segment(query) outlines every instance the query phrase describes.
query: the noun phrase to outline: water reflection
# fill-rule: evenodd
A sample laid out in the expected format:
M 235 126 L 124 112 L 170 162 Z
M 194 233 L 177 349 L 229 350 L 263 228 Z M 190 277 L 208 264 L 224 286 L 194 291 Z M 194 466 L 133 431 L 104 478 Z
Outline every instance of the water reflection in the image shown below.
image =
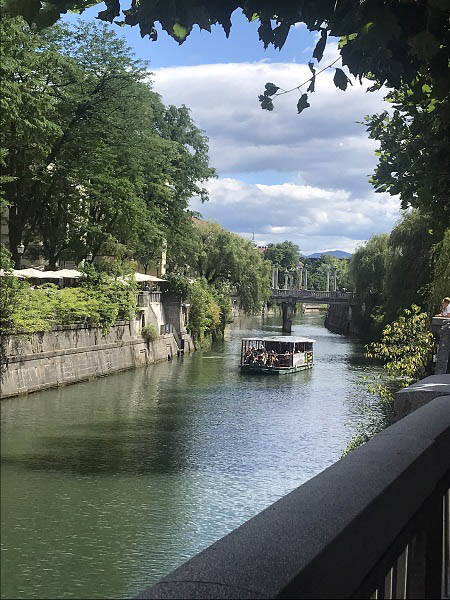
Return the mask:
M 235 324 L 226 339 L 207 352 L 199 352 L 181 359 L 88 382 L 2 402 L 2 595 L 6 598 L 58 598 L 129 597 L 336 460 L 353 433 L 345 424 L 353 417 L 357 403 L 366 392 L 360 376 L 366 367 L 359 344 L 326 331 L 317 315 L 297 320 L 293 333 L 317 339 L 314 369 L 280 379 L 271 377 L 247 377 L 237 370 L 241 336 L 279 333 L 280 322 L 274 318 L 243 320 Z

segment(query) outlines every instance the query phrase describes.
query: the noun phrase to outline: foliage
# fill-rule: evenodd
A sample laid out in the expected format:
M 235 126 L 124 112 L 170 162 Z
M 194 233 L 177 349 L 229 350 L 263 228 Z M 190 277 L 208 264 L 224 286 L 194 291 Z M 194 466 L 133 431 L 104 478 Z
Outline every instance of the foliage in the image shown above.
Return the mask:
M 128 271 L 126 266 L 118 270 L 119 266 L 113 264 L 109 266 L 115 275 L 100 271 L 94 265 L 87 265 L 84 276 L 80 281 L 80 287 L 59 289 L 53 284 L 48 283 L 31 290 L 28 283 L 19 280 L 7 271 L 2 280 L 0 295 L 1 309 L 1 331 L 8 334 L 41 332 L 50 330 L 55 325 L 78 323 L 98 325 L 104 334 L 120 319 L 130 319 L 136 308 L 136 281 L 122 277 Z M 123 274 L 120 279 L 118 272 Z
M 364 401 L 359 408 L 360 410 L 359 421 L 356 426 L 356 432 L 341 455 L 345 456 L 393 423 L 395 419 L 394 410 L 394 393 L 405 386 L 403 382 L 397 382 L 385 377 L 381 376 L 368 385 L 368 390 L 376 397 L 370 401 Z
M 6 332 L 10 330 L 13 322 L 12 317 L 17 298 L 21 291 L 22 283 L 18 278 L 13 275 L 12 270 L 13 265 L 10 253 L 3 244 L 0 244 L 0 268 L 4 272 L 1 277 L 0 294 L 0 332 Z
M 341 259 L 328 255 L 323 255 L 319 258 L 315 259 L 303 259 L 303 262 L 308 271 L 308 289 L 315 290 L 326 290 L 327 278 L 327 273 L 330 273 L 330 290 L 333 290 L 333 270 L 336 269 L 336 273 L 337 289 L 351 289 L 352 285 L 349 275 L 349 261 L 346 259 Z
M 172 272 L 165 275 L 167 290 L 174 293 L 183 299 L 187 299 L 189 297 L 191 288 L 191 283 L 188 277 L 181 273 L 177 272 Z
M 292 242 L 287 240 L 277 244 L 269 244 L 264 253 L 264 258 L 272 263 L 272 265 L 276 265 L 286 270 L 296 269 L 300 261 L 300 252 L 299 247 Z
M 222 320 L 220 307 L 211 291 L 207 281 L 203 277 L 192 284 L 190 295 L 189 328 L 195 344 L 201 346 L 207 335 L 214 335 L 220 332 Z
M 450 113 L 448 99 L 438 101 L 435 97 L 435 91 L 428 85 L 423 85 L 427 93 L 425 100 L 409 87 L 393 91 L 385 98 L 393 104 L 394 110 L 391 115 L 387 111 L 366 117 L 366 126 L 370 138 L 378 141 L 378 164 L 371 180 L 377 192 L 388 192 L 392 195 L 399 195 L 402 208 L 412 207 L 417 208 L 426 216 L 432 217 L 436 229 L 450 226 L 450 208 L 448 200 L 450 193 L 450 181 L 448 175 L 450 168 L 450 154 L 448 150 L 450 143 Z
M 307 0 L 280 3 L 274 0 L 243 0 L 239 2 L 222 2 L 206 0 L 185 0 L 175 8 L 172 4 L 133 0 L 129 9 L 123 11 L 125 16 L 123 23 L 130 25 L 139 25 L 141 36 L 147 35 L 153 40 L 157 39 L 156 21 L 160 22 L 163 29 L 180 43 L 184 42 L 195 24 L 208 32 L 215 23 L 222 25 L 228 37 L 231 26 L 231 15 L 239 6 L 249 21 L 260 20 L 258 34 L 266 48 L 270 43 L 276 48 L 282 48 L 292 26 L 300 22 L 305 23 L 309 30 L 321 32 L 312 56 L 320 61 L 324 52 L 328 36 L 340 37 L 339 51 L 343 62 L 355 77 L 371 76 L 381 84 L 396 87 L 402 82 L 411 83 L 422 77 L 431 77 L 444 89 L 449 90 L 445 72 L 448 66 L 449 31 L 448 26 L 448 7 L 445 1 L 429 0 L 419 3 L 409 0 L 384 4 L 363 2 L 356 4 L 350 0 L 344 0 L 338 3 Z M 29 21 L 44 27 L 55 22 L 61 13 L 69 9 L 81 11 L 87 6 L 83 0 L 70 0 L 62 7 L 59 0 L 48 0 L 43 6 L 39 3 L 20 3 L 16 0 L 6 0 L 6 11 L 23 14 Z M 99 12 L 99 18 L 112 22 L 121 13 L 121 0 L 106 0 L 106 9 Z M 342 74 L 336 74 L 336 85 L 343 87 L 344 81 Z
M 50 330 L 56 322 L 55 314 L 58 301 L 58 290 L 53 287 L 46 286 L 45 288 L 32 290 L 26 283 L 22 283 L 13 307 L 11 317 L 10 328 L 7 333 L 32 333 Z
M 19 19 L 5 18 L 0 23 L 2 42 L 2 77 L 1 158 L 4 164 L 2 181 L 5 200 L 9 206 L 10 245 L 17 265 L 16 247 L 22 240 L 27 251 L 40 242 L 51 269 L 59 258 L 82 259 L 88 254 L 135 258 L 147 263 L 157 255 L 166 239 L 184 222 L 189 197 L 199 194 L 206 201 L 208 193 L 199 184 L 215 174 L 208 164 L 208 139 L 192 122 L 187 107 L 164 106 L 159 96 L 152 91 L 146 64 L 136 60 L 122 41 L 104 25 L 80 23 L 71 27 L 59 25 L 38 34 Z
M 141 334 L 144 338 L 148 344 L 155 341 L 159 338 L 159 334 L 155 326 L 151 324 L 146 326 L 141 329 Z
M 433 230 L 430 216 L 425 215 L 415 210 L 410 212 L 405 212 L 401 220 L 391 232 L 388 242 L 388 249 L 386 257 L 385 296 L 384 308 L 387 320 L 392 320 L 396 318 L 400 310 L 408 307 L 412 304 L 423 303 L 432 275 L 430 250 L 436 239 L 436 230 Z
M 259 311 L 262 305 L 270 295 L 270 265 L 252 245 L 249 241 L 222 228 L 218 224 L 202 221 L 195 219 L 194 226 L 195 246 L 192 245 L 193 253 L 188 259 L 192 273 L 204 278 L 211 285 L 225 284 L 230 291 L 234 287 L 239 297 L 240 304 L 244 311 L 251 314 Z
M 432 281 L 430 287 L 428 304 L 431 314 L 436 314 L 436 311 L 440 306 L 443 297 L 449 296 L 450 292 L 450 228 L 446 228 L 443 239 L 432 248 L 432 256 L 434 265 Z
M 381 304 L 384 298 L 384 284 L 386 269 L 386 260 L 388 249 L 388 242 L 389 238 L 387 234 L 374 235 L 363 245 L 356 250 L 350 259 L 349 270 L 350 277 L 357 300 L 361 303 L 365 303 L 371 307 Z
M 310 106 L 308 94 L 315 92 L 317 75 L 329 68 L 334 68 L 334 85 L 344 92 L 352 79 L 336 63 L 340 60 L 352 77 L 374 81 L 369 91 L 377 90 L 384 86 L 390 90 L 388 97 L 395 109 L 392 117 L 385 113 L 368 118 L 368 126 L 371 137 L 380 141 L 380 161 L 372 181 L 378 190 L 400 195 L 403 207 L 417 207 L 432 215 L 436 223 L 448 226 L 450 222 L 449 193 L 449 128 L 450 116 L 448 67 L 450 63 L 450 29 L 448 25 L 448 0 L 376 2 L 355 2 L 351 0 L 341 0 L 337 3 L 302 0 L 281 3 L 274 0 L 243 0 L 239 2 L 222 2 L 206 0 L 183 0 L 177 4 L 132 0 L 131 7 L 123 11 L 124 19 L 119 24 L 138 25 L 143 38 L 146 34 L 153 40 L 157 39 L 156 21 L 160 22 L 163 29 L 179 43 L 183 43 L 195 24 L 209 32 L 213 24 L 221 24 L 228 36 L 231 26 L 231 14 L 239 7 L 250 22 L 259 20 L 258 34 L 266 49 L 269 44 L 282 49 L 292 26 L 303 22 L 309 30 L 320 34 L 309 63 L 311 77 L 291 90 L 286 90 L 269 81 L 259 99 L 263 109 L 274 110 L 273 97 L 291 92 L 298 93 L 297 110 L 299 114 Z M 59 0 L 49 0 L 45 2 L 25 3 L 18 0 L 6 0 L 6 11 L 12 14 L 23 14 L 28 21 L 43 27 L 56 21 L 61 13 L 71 8 L 82 12 L 87 4 L 81 0 L 70 0 L 62 6 Z M 316 66 L 322 59 L 329 36 L 340 37 L 337 59 L 317 73 Z M 121 0 L 106 0 L 106 9 L 99 12 L 99 18 L 111 22 L 121 13 Z
M 369 384 L 369 391 L 377 397 L 375 401 L 362 406 L 362 412 L 356 435 L 351 440 L 344 451 L 344 455 L 368 440 L 374 435 L 393 423 L 395 419 L 394 410 L 394 396 L 395 392 L 407 386 L 415 380 L 421 378 L 424 374 L 433 349 L 433 337 L 429 329 L 429 322 L 427 314 L 422 312 L 419 306 L 412 305 L 410 309 L 405 309 L 399 318 L 385 327 L 380 342 L 374 342 L 366 346 L 366 357 L 382 360 L 384 364 L 384 373 Z
M 411 308 L 403 310 L 402 315 L 395 321 L 384 328 L 380 342 L 373 342 L 367 346 L 367 357 L 383 359 L 385 372 L 392 378 L 400 379 L 408 385 L 412 381 L 419 378 L 424 374 L 426 366 L 430 358 L 433 347 L 433 336 L 429 329 L 429 322 L 428 315 L 421 311 L 420 307 L 412 304 Z

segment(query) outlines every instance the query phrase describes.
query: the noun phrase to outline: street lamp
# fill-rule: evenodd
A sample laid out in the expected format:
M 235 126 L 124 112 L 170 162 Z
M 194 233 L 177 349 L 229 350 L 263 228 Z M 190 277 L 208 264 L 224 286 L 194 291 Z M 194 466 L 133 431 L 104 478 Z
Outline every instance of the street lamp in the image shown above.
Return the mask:
M 21 266 L 22 255 L 23 255 L 25 248 L 22 242 L 22 240 L 18 246 L 17 245 L 18 261 L 18 268 L 22 267 Z

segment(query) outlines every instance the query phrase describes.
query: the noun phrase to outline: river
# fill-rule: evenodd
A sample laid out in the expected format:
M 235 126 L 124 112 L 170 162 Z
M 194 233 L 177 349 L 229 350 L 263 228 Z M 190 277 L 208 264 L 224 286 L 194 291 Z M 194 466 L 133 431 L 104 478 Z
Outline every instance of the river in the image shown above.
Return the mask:
M 336 461 L 352 436 L 351 423 L 355 421 L 361 400 L 368 396 L 363 377 L 368 368 L 359 343 L 327 331 L 320 315 L 307 315 L 296 319 L 292 334 L 315 338 L 314 369 L 278 378 L 239 374 L 238 365 L 241 336 L 281 334 L 279 317 L 240 319 L 227 330 L 226 339 L 210 349 L 168 362 L 70 386 L 2 401 L 2 537 L 2 598 L 128 598 Z

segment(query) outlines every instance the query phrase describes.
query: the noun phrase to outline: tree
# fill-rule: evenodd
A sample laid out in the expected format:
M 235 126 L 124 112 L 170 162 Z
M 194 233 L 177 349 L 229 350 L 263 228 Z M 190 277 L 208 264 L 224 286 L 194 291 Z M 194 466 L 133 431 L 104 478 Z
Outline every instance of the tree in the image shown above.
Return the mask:
M 413 305 L 408 309 L 404 309 L 400 317 L 395 321 L 387 325 L 383 330 L 381 341 L 368 344 L 367 351 L 367 357 L 381 359 L 385 363 L 384 367 L 388 375 L 397 379 L 401 379 L 404 386 L 423 376 L 433 348 L 433 335 L 429 328 L 428 315 L 422 312 L 419 306 Z
M 271 43 L 276 49 L 283 46 L 291 28 L 297 23 L 305 23 L 309 30 L 320 32 L 320 37 L 312 57 L 321 60 L 329 35 L 341 38 L 339 49 L 342 62 L 355 77 L 369 77 L 389 87 L 397 88 L 402 84 L 412 85 L 419 93 L 425 78 L 435 81 L 437 97 L 442 98 L 448 94 L 449 84 L 446 72 L 448 68 L 450 31 L 448 27 L 448 4 L 443 0 L 425 0 L 419 3 L 412 0 L 388 2 L 356 2 L 352 0 L 342 0 L 338 2 L 317 2 L 313 0 L 299 0 L 295 2 L 280 2 L 276 0 L 247 0 L 224 2 L 212 2 L 208 0 L 181 0 L 177 3 L 143 2 L 132 0 L 131 7 L 123 11 L 125 16 L 123 23 L 133 26 L 138 24 L 142 38 L 147 35 L 153 40 L 158 39 L 154 22 L 159 21 L 165 31 L 180 43 L 184 42 L 195 24 L 209 32 L 213 24 L 221 24 L 228 36 L 231 28 L 231 13 L 240 7 L 249 21 L 260 20 L 258 35 L 266 48 Z M 60 0 L 48 0 L 44 2 L 24 3 L 17 0 L 6 0 L 5 10 L 13 14 L 22 13 L 28 21 L 44 27 L 54 23 L 63 11 L 71 10 L 82 11 L 86 6 L 85 0 L 67 0 L 62 8 Z M 99 12 L 98 18 L 111 22 L 121 14 L 121 0 L 106 0 L 106 9 Z M 337 68 L 334 83 L 343 90 L 347 86 L 347 76 Z M 267 98 L 278 92 L 273 85 L 268 91 Z
M 436 233 L 432 228 L 432 222 L 429 216 L 424 216 L 418 210 L 405 213 L 390 235 L 388 242 L 388 251 L 386 256 L 385 295 L 384 306 L 387 320 L 392 320 L 396 318 L 401 310 L 407 308 L 413 304 L 419 304 L 423 306 L 432 277 L 431 258 L 430 252 L 433 244 L 436 240 Z
M 2 109 L 0 118 L 1 142 L 3 157 L 3 176 L 7 178 L 3 182 L 3 197 L 9 208 L 9 242 L 14 262 L 18 262 L 17 247 L 22 240 L 27 247 L 32 235 L 39 209 L 36 202 L 33 187 L 37 172 L 50 154 L 52 145 L 62 134 L 56 115 L 54 91 L 63 77 L 70 79 L 73 75 L 73 64 L 63 60 L 58 54 L 48 50 L 38 51 L 40 40 L 38 36 L 32 34 L 21 19 L 2 18 L 0 22 L 1 46 L 1 74 L 2 84 L 1 95 Z M 53 78 L 45 77 L 48 72 L 53 72 Z
M 184 270 L 189 267 L 191 274 L 204 278 L 208 285 L 223 290 L 224 286 L 228 288 L 228 295 L 234 288 L 239 296 L 240 303 L 245 312 L 250 313 L 258 312 L 270 295 L 270 265 L 252 245 L 251 242 L 222 228 L 217 224 L 204 221 L 196 218 L 193 222 L 192 236 L 188 239 L 191 255 L 183 254 L 187 262 L 179 270 Z
M 300 252 L 299 247 L 292 242 L 287 240 L 277 244 L 269 244 L 264 253 L 264 258 L 272 263 L 272 265 L 277 265 L 286 270 L 296 269 L 300 261 Z
M 79 24 L 73 28 L 56 26 L 37 36 L 19 19 L 4 18 L 1 25 L 7 42 L 4 47 L 5 79 L 2 145 L 5 149 L 5 198 L 10 207 L 10 246 L 14 253 L 22 238 L 26 247 L 34 239 L 40 242 L 52 269 L 60 257 L 82 259 L 88 252 L 137 257 L 148 263 L 161 248 L 165 240 L 185 222 L 189 198 L 196 193 L 207 200 L 206 191 L 199 184 L 215 174 L 208 164 L 208 140 L 192 121 L 187 108 L 164 107 L 159 96 L 152 91 L 144 64 L 134 59 L 126 45 L 104 26 Z M 15 85 L 18 80 L 24 83 L 24 91 Z
M 371 237 L 365 244 L 357 249 L 350 260 L 349 269 L 350 275 L 357 300 L 361 303 L 365 303 L 370 307 L 383 304 L 384 298 L 385 284 L 386 262 L 389 236 L 386 234 L 379 234 Z
M 450 179 L 448 175 L 450 171 L 450 154 L 448 150 L 450 143 L 450 114 L 448 98 L 444 100 L 436 99 L 434 90 L 427 84 L 422 87 L 428 92 L 425 100 L 414 90 L 408 87 L 393 91 L 385 98 L 393 104 L 394 110 L 392 116 L 386 111 L 366 118 L 366 123 L 370 138 L 378 141 L 380 145 L 377 151 L 379 161 L 371 180 L 377 192 L 388 192 L 392 195 L 399 195 L 404 210 L 409 206 L 420 209 L 422 213 L 433 218 L 435 228 L 442 232 L 444 228 L 450 226 Z
M 448 297 L 450 288 L 450 228 L 447 228 L 444 235 L 443 239 L 432 247 L 431 253 L 433 264 L 433 275 L 428 300 L 428 307 L 431 314 L 435 315 L 441 303 L 443 297 Z
M 335 268 L 336 274 L 337 288 L 340 289 L 344 288 L 348 289 L 352 287 L 349 275 L 349 261 L 345 259 L 341 259 L 328 255 L 323 255 L 319 258 L 315 259 L 305 259 L 305 264 L 308 269 L 308 288 L 315 290 L 326 290 L 326 286 L 329 272 L 330 280 L 330 290 L 333 290 L 333 274 Z

